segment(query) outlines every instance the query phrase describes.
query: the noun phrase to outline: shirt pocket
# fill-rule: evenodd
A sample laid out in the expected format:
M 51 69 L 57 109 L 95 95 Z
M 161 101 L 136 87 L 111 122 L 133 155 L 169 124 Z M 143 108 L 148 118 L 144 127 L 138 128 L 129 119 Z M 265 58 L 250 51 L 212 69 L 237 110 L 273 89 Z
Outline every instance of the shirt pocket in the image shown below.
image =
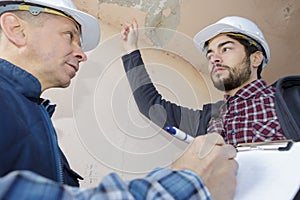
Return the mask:
M 284 135 L 283 137 L 283 132 L 280 127 L 278 120 L 273 119 L 271 120 L 258 120 L 253 122 L 253 137 L 252 142 L 258 142 L 269 141 L 285 139 Z

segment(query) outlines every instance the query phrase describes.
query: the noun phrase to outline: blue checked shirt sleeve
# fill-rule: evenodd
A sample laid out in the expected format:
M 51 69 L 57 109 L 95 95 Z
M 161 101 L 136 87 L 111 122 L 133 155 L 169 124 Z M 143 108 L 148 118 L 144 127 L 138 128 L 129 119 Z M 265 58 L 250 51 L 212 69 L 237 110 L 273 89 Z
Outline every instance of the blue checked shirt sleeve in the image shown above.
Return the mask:
M 0 178 L 0 199 L 27 199 L 74 199 L 78 200 L 89 199 L 123 199 L 127 200 L 152 199 L 188 199 L 207 200 L 211 199 L 209 192 L 197 175 L 192 172 L 187 170 L 179 171 L 173 171 L 169 169 L 157 169 L 149 173 L 147 177 L 125 182 L 121 180 L 117 174 L 113 173 L 106 176 L 97 188 L 77 188 L 64 185 L 60 185 L 45 178 L 28 171 L 15 171 L 4 177 Z

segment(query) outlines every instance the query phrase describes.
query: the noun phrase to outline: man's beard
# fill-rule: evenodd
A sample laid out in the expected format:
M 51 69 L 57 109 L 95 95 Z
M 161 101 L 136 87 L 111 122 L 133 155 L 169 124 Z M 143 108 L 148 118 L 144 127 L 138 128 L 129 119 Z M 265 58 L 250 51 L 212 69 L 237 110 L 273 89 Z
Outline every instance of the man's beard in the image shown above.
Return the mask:
M 245 57 L 241 63 L 234 68 L 230 68 L 229 66 L 223 65 L 218 65 L 223 68 L 229 72 L 229 74 L 227 78 L 221 79 L 219 75 L 217 75 L 217 80 L 214 80 L 213 77 L 213 72 L 215 67 L 214 66 L 211 72 L 211 81 L 212 79 L 214 85 L 218 90 L 225 91 L 229 91 L 237 88 L 243 84 L 247 81 L 248 81 L 251 75 L 250 59 L 249 57 L 247 58 Z M 243 64 L 244 66 L 244 67 L 240 69 L 240 68 Z

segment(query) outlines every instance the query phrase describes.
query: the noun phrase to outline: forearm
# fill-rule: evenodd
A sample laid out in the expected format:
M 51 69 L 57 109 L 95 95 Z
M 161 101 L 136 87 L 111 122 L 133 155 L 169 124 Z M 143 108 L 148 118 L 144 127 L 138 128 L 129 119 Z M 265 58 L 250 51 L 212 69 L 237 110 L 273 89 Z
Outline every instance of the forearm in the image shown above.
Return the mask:
M 89 199 L 93 198 L 106 199 L 154 199 L 160 197 L 164 199 L 210 199 L 210 194 L 200 178 L 195 173 L 186 170 L 182 171 L 173 171 L 169 169 L 157 169 L 149 174 L 147 177 L 126 182 L 122 181 L 116 174 L 111 174 L 105 177 L 98 187 L 89 189 L 73 187 L 58 184 L 28 171 L 14 172 L 4 177 L 0 178 L 0 199 L 17 199 L 21 197 L 25 199 Z
M 184 107 L 178 105 L 163 99 L 152 82 L 146 69 L 142 59 L 139 51 L 135 51 L 130 54 L 123 56 L 122 59 L 126 74 L 136 102 L 139 109 L 141 113 L 160 127 L 162 128 L 166 126 L 175 126 L 185 131 L 190 135 L 195 136 L 198 131 L 199 126 L 199 122 L 201 115 L 202 110 L 194 110 Z
M 132 181 L 128 184 L 130 192 L 133 194 L 136 199 L 152 199 L 156 197 L 162 197 L 162 199 L 210 199 L 210 194 L 208 190 L 198 175 L 191 171 L 187 170 L 174 171 L 166 168 L 160 168 L 153 171 L 146 177 L 142 179 L 137 179 Z M 141 192 L 145 194 L 145 196 L 141 196 Z

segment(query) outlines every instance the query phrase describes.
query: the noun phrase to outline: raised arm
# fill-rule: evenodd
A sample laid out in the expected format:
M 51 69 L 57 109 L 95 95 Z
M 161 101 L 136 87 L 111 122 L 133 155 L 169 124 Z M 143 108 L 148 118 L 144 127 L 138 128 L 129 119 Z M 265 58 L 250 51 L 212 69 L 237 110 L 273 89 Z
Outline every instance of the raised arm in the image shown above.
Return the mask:
M 128 54 L 124 55 L 122 59 L 126 74 L 136 102 L 141 113 L 160 127 L 163 128 L 166 126 L 175 126 L 193 136 L 205 134 L 206 132 L 206 123 L 210 116 L 202 116 L 202 110 L 194 110 L 181 106 L 175 104 L 171 102 L 164 100 L 162 96 L 158 92 L 151 80 L 143 62 L 137 43 L 138 39 L 138 25 L 134 19 L 131 24 L 126 24 L 121 32 L 124 48 Z M 209 111 L 210 109 L 210 105 L 202 109 Z

